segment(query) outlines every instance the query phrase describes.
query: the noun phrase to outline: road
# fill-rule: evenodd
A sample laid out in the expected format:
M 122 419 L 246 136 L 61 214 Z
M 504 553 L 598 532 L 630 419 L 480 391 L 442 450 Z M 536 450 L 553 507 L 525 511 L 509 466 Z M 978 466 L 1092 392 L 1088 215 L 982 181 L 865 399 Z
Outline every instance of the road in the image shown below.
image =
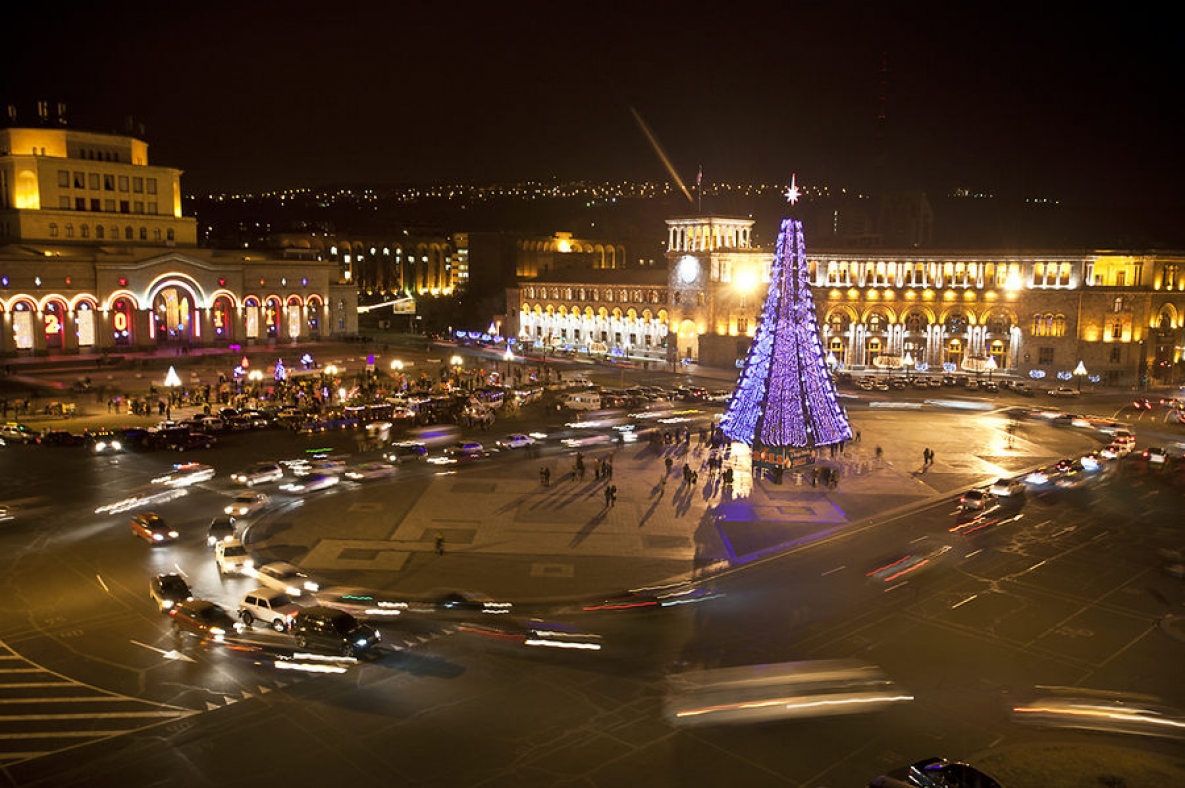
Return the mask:
M 1160 571 L 1159 550 L 1181 547 L 1181 476 L 1127 461 L 1077 489 L 1039 492 L 993 515 L 989 527 L 951 530 L 960 522 L 950 498 L 747 565 L 712 579 L 705 602 L 658 609 L 582 612 L 569 606 L 548 612 L 605 638 L 599 653 L 530 649 L 455 617 L 413 616 L 382 626 L 386 648 L 379 658 L 330 676 L 276 669 L 283 638 L 258 629 L 249 640 L 264 650 L 209 649 L 174 637 L 147 598 L 148 575 L 181 567 L 201 594 L 232 605 L 254 583 L 218 575 L 204 541 L 205 525 L 232 492 L 224 474 L 255 460 L 291 456 L 316 443 L 277 432 L 231 440 L 196 458 L 219 467 L 219 477 L 158 509 L 184 532 L 180 544 L 156 549 L 130 537 L 124 517 L 95 517 L 94 510 L 155 476 L 174 456 L 148 453 L 99 458 L 43 447 L 9 447 L 4 458 L 9 489 L 19 489 L 18 518 L 0 525 L 0 738 L 7 785 L 107 784 L 248 785 L 265 781 L 304 785 L 378 780 L 418 785 L 697 784 L 858 786 L 885 769 L 935 754 L 979 754 L 1009 786 L 1058 784 L 992 753 L 1057 744 L 1131 747 L 1149 763 L 1183 754 L 1174 741 L 1026 727 L 1011 722 L 1009 710 L 1048 684 L 1154 696 L 1177 708 L 1185 707 L 1177 666 L 1184 646 L 1160 625 L 1185 602 L 1185 585 Z M 880 714 L 720 728 L 673 729 L 660 714 L 666 674 L 683 669 L 854 656 L 880 666 L 916 700 Z M 912 573 L 876 572 L 908 555 L 929 558 Z M 893 412 L 897 431 L 922 429 L 926 415 Z M 943 458 L 959 452 L 958 440 L 934 435 Z M 1147 432 L 1171 440 L 1172 430 L 1150 425 Z

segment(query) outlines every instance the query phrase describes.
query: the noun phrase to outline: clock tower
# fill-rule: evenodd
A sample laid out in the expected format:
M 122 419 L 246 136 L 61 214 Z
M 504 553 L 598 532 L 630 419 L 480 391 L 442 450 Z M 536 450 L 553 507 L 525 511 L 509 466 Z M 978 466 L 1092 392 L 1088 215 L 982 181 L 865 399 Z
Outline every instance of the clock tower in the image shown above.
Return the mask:
M 707 333 L 716 333 L 718 328 L 716 293 L 720 284 L 732 281 L 734 257 L 751 257 L 756 250 L 752 247 L 752 219 L 735 217 L 692 216 L 667 219 L 668 235 L 667 252 L 670 312 L 668 359 L 672 362 L 687 358 L 698 360 L 700 356 L 700 336 Z

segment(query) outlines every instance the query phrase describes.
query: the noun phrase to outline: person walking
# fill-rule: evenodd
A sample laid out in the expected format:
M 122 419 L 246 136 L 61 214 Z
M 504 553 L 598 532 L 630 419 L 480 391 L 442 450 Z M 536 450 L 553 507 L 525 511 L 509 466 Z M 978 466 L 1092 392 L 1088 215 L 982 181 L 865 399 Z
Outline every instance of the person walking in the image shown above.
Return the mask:
M 444 546 L 445 540 L 443 535 L 441 532 L 437 531 L 435 535 L 435 551 L 437 556 L 444 556 Z
M 607 508 L 611 506 L 611 500 L 613 493 L 614 485 L 607 485 L 604 491 L 605 507 Z
M 608 503 L 609 507 L 614 507 L 616 502 L 617 496 L 617 485 L 610 485 L 608 489 L 610 494 Z

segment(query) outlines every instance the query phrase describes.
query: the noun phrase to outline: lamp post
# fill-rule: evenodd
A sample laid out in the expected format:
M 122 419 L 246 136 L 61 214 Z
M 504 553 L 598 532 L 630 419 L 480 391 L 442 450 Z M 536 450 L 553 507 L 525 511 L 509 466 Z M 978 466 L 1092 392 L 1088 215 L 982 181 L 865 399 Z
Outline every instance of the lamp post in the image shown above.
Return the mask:
M 994 356 L 989 355 L 985 367 L 988 373 L 988 377 L 989 383 L 992 379 L 992 372 L 998 369 L 998 365 L 996 361 Z
M 907 383 L 910 379 L 910 371 L 914 364 L 914 360 L 910 352 L 907 350 L 902 360 L 902 365 L 905 371 L 905 376 Z
M 171 408 L 175 393 L 178 387 L 182 385 L 181 379 L 173 366 L 170 366 L 164 381 L 164 385 L 167 389 L 166 402 L 166 420 L 171 420 Z
M 1072 374 L 1077 378 L 1077 389 L 1080 394 L 1082 387 L 1082 380 L 1088 373 L 1083 361 L 1081 359 L 1075 369 L 1074 369 Z
M 450 360 L 450 364 L 453 369 L 453 376 L 457 386 L 459 389 L 461 386 L 461 373 L 463 365 L 463 358 L 459 355 L 453 355 Z

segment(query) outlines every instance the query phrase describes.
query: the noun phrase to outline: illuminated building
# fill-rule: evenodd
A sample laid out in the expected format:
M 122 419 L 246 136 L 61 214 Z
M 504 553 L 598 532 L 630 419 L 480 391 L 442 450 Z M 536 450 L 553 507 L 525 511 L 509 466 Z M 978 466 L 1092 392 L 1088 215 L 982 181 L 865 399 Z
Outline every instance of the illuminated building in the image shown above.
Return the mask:
M 148 144 L 133 136 L 87 132 L 64 128 L 59 110 L 59 126 L 0 129 L 0 355 L 59 353 L 95 354 L 169 346 L 218 346 L 305 341 L 357 333 L 357 291 L 340 278 L 338 264 L 310 250 L 291 249 L 278 256 L 242 250 L 213 250 L 196 247 L 196 220 L 181 214 L 180 170 L 148 164 Z M 41 121 L 48 122 L 45 105 L 41 105 Z
M 1179 381 L 1185 376 L 1175 371 L 1185 345 L 1185 253 L 1104 250 L 1066 251 L 811 249 L 807 251 L 808 269 L 828 363 L 847 370 L 908 369 L 919 372 L 995 372 L 1060 385 L 1082 361 L 1090 376 L 1105 385 L 1138 385 L 1144 373 L 1159 381 Z M 763 294 L 769 282 L 773 250 L 752 245 L 753 219 L 692 215 L 668 219 L 667 270 L 568 272 L 525 279 L 507 293 L 508 320 L 520 340 L 578 352 L 626 354 L 639 359 L 670 362 L 686 358 L 715 367 L 733 367 L 744 359 L 755 332 Z

